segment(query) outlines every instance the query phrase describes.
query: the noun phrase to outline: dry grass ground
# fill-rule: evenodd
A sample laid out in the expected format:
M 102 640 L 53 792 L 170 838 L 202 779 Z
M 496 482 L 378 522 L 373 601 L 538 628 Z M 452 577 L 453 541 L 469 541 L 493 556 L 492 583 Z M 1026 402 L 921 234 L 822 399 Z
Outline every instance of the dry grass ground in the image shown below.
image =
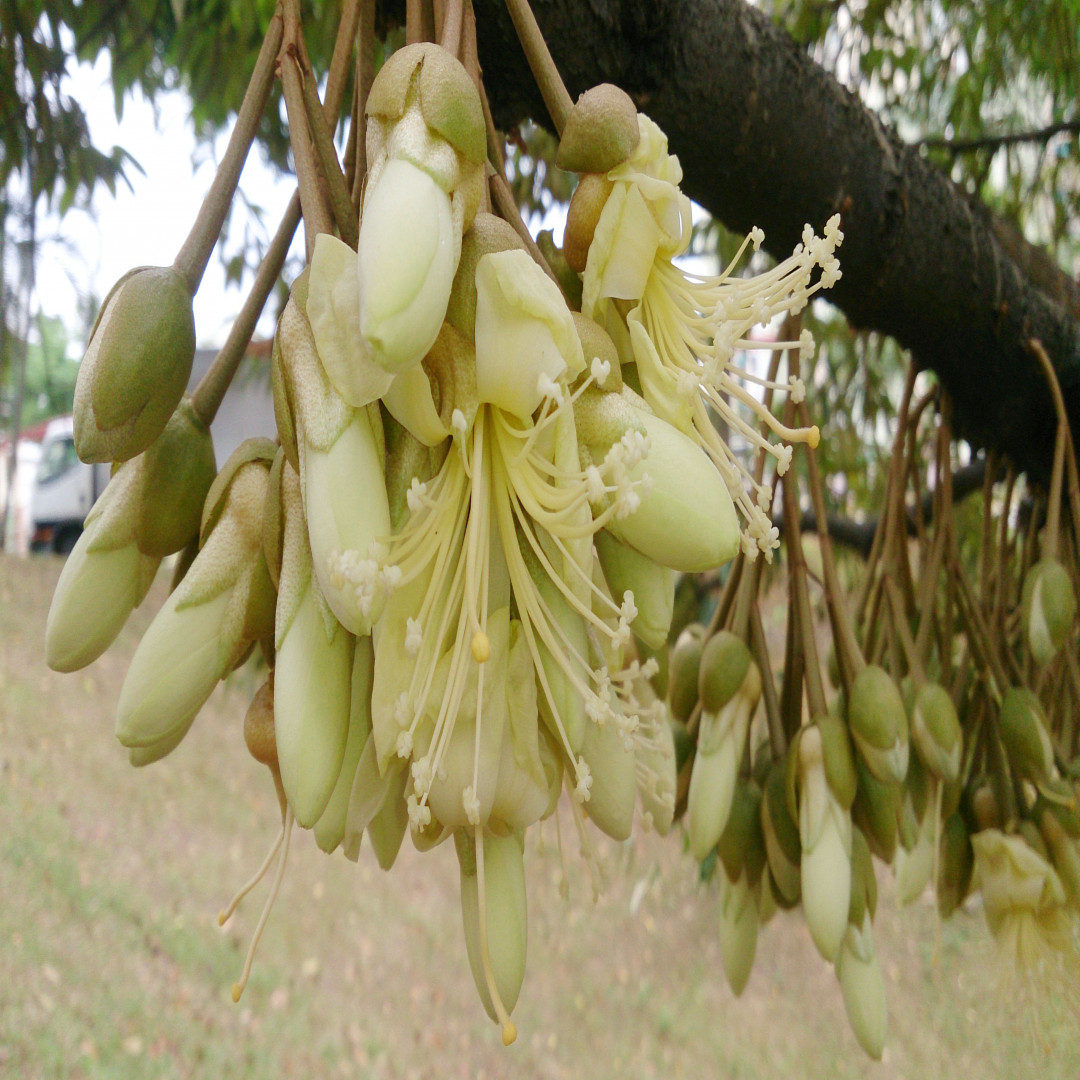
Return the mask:
M 779 915 L 762 932 L 755 971 L 741 1000 L 731 996 L 719 956 L 717 895 L 701 887 L 677 837 L 639 836 L 626 846 L 603 845 L 611 880 L 597 904 L 568 837 L 571 898 L 561 901 L 554 830 L 528 840 L 530 955 L 514 1046 L 505 1050 L 475 996 L 460 930 L 456 859 L 448 847 L 420 856 L 406 843 L 394 871 L 384 875 L 366 850 L 357 865 L 321 854 L 308 835 L 295 834 L 287 877 L 241 1005 L 228 997 L 265 893 L 259 889 L 223 931 L 215 913 L 260 861 L 274 834 L 276 804 L 268 775 L 245 754 L 240 724 L 255 677 L 244 669 L 218 690 L 187 740 L 172 757 L 143 771 L 132 769 L 112 735 L 112 712 L 126 664 L 149 613 L 140 610 L 110 653 L 86 672 L 63 677 L 47 671 L 42 660 L 43 623 L 60 565 L 54 559 L 0 560 L 0 1075 L 22 1078 L 319 1077 L 754 1078 L 940 1077 L 1075 1080 L 1080 1074 L 1080 1037 L 1074 1003 L 1052 998 L 1033 1020 L 998 983 L 1000 974 L 978 912 L 962 914 L 937 932 L 929 903 L 898 911 L 884 870 L 877 933 L 890 1003 L 890 1035 L 884 1063 L 869 1063 L 850 1034 L 832 969 L 818 958 L 798 915 Z M 153 610 L 164 595 L 161 581 L 147 606 Z

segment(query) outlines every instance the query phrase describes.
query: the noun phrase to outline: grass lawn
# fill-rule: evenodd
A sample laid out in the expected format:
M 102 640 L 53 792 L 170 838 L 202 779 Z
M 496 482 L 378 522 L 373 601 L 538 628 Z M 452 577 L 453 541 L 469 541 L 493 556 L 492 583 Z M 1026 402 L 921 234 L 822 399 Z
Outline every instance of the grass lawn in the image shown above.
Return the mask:
M 43 665 L 43 627 L 60 562 L 51 556 L 18 561 L 0 556 L 0 1076 L 23 1078 L 319 1077 L 728 1078 L 970 1077 L 976 1080 L 1075 1080 L 1080 1074 L 1080 1001 L 1053 995 L 1035 1012 L 1021 1004 L 997 962 L 980 913 L 973 905 L 938 930 L 929 900 L 898 910 L 887 869 L 878 867 L 882 893 L 875 930 L 890 1003 L 890 1034 L 883 1063 L 870 1063 L 849 1031 L 833 970 L 817 956 L 799 914 L 780 914 L 760 933 L 755 970 L 741 999 L 734 999 L 724 979 L 718 945 L 718 894 L 701 886 L 679 836 L 638 835 L 624 846 L 603 842 L 609 881 L 596 904 L 571 831 L 563 827 L 571 898 L 559 898 L 560 864 L 553 825 L 530 831 L 526 849 L 530 909 L 528 970 L 517 1010 L 518 1042 L 505 1050 L 472 985 L 460 925 L 456 859 L 449 845 L 420 856 L 407 840 L 392 873 L 384 874 L 366 849 L 356 864 L 320 853 L 309 835 L 295 831 L 285 884 L 260 947 L 251 982 L 239 1006 L 229 997 L 267 889 L 259 887 L 223 930 L 216 914 L 260 862 L 275 833 L 277 809 L 270 777 L 245 751 L 240 725 L 257 676 L 244 668 L 217 690 L 187 739 L 169 759 L 137 771 L 112 735 L 114 704 L 138 635 L 165 594 L 162 580 L 107 655 L 86 671 L 62 677 Z

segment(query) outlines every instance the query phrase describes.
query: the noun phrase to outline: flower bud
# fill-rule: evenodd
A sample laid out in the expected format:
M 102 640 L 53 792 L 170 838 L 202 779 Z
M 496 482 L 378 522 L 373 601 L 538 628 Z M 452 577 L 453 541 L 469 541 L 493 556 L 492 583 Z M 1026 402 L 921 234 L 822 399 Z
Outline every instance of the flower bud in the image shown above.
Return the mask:
M 359 331 L 373 361 L 385 371 L 393 375 L 419 364 L 434 341 L 445 316 L 460 249 L 460 225 L 455 223 L 449 195 L 424 171 L 407 161 L 393 158 L 387 164 L 365 196 L 358 246 Z
M 872 851 L 886 863 L 892 862 L 896 852 L 898 836 L 898 817 L 901 799 L 901 786 L 894 783 L 884 783 L 875 778 L 859 755 L 855 757 L 855 764 L 858 781 L 856 795 L 852 808 L 853 821 L 864 833 Z
M 367 833 L 380 868 L 388 872 L 394 864 L 409 824 L 406 796 L 409 772 L 407 768 L 387 769 L 387 786 L 383 800 L 367 826 Z
M 669 707 L 674 719 L 683 722 L 687 721 L 698 701 L 699 669 L 705 638 L 705 628 L 700 624 L 695 623 L 688 626 L 681 632 L 672 649 L 669 664 L 668 689 Z
M 850 730 L 856 746 L 871 772 L 882 782 L 901 783 L 906 774 L 908 761 L 908 723 L 902 698 L 896 685 L 887 673 L 877 665 L 867 665 L 856 676 L 852 684 L 848 709 Z
M 804 913 L 815 945 L 825 959 L 834 960 L 839 952 L 847 927 L 850 901 L 852 828 L 850 814 L 835 794 L 833 783 L 828 776 L 830 756 L 839 756 L 834 748 L 837 744 L 829 731 L 828 717 L 819 717 L 816 721 L 802 728 L 793 750 L 797 760 L 798 816 L 801 846 L 801 884 Z
M 130 271 L 113 288 L 98 314 L 85 356 L 79 368 L 74 400 L 74 436 L 79 457 L 86 462 L 125 461 L 146 449 L 162 431 L 179 402 L 190 377 L 195 348 L 195 330 L 191 293 L 183 276 L 173 267 L 145 267 Z
M 733 633 L 722 630 L 712 636 L 706 643 L 702 653 L 699 677 L 699 695 L 704 711 L 716 712 L 725 707 L 737 693 L 751 693 L 750 688 L 747 684 L 747 676 L 751 668 L 756 666 L 745 643 Z M 756 684 L 760 694 L 760 673 L 755 670 Z M 756 694 L 753 701 L 756 706 Z
M 659 649 L 666 643 L 673 613 L 676 575 L 673 571 L 650 560 L 632 548 L 618 541 L 605 530 L 601 530 L 593 537 L 602 570 L 612 595 L 622 597 L 628 590 L 633 594 L 637 615 L 631 624 L 632 631 L 650 648 Z
M 213 445 L 209 430 L 195 414 L 188 399 L 181 402 L 163 430 L 141 457 L 143 476 L 136 530 L 136 541 L 142 553 L 162 557 L 180 550 L 198 533 L 204 501 L 216 475 Z
M 1080 844 L 1064 827 L 1055 807 L 1046 800 L 1042 799 L 1037 803 L 1035 812 L 1039 830 L 1064 889 L 1073 907 L 1080 910 Z
M 1032 656 L 1041 667 L 1051 661 L 1071 632 L 1076 613 L 1076 598 L 1073 584 L 1065 567 L 1055 560 L 1043 558 L 1030 569 L 1025 580 L 1022 596 L 1023 623 L 1025 634 Z
M 627 93 L 614 85 L 605 83 L 586 90 L 572 107 L 562 132 L 556 157 L 558 167 L 567 171 L 583 173 L 605 173 L 628 159 L 636 148 L 640 138 L 636 106 Z
M 1054 756 L 1044 713 L 1037 697 L 1027 688 L 1011 687 L 1004 694 L 999 715 L 999 729 L 1011 765 L 1021 777 L 1037 783 L 1049 780 L 1054 773 Z
M 583 807 L 589 817 L 606 835 L 620 841 L 628 838 L 632 828 L 636 794 L 635 755 L 633 749 L 627 746 L 616 725 L 610 721 L 601 725 L 594 722 L 586 723 L 581 755 L 588 767 L 592 777 L 588 800 Z
M 276 661 L 275 674 L 275 737 L 283 786 L 298 823 L 305 828 L 312 828 L 323 814 L 337 783 L 346 747 L 351 713 L 350 698 L 354 659 L 354 641 L 333 616 L 319 593 L 313 570 L 297 475 L 289 467 L 282 475 L 282 498 L 285 516 L 283 550 L 275 628 Z
M 935 683 L 924 683 L 917 691 L 912 715 L 911 734 L 917 753 L 928 770 L 940 779 L 953 784 L 959 777 L 963 745 L 960 726 L 952 700 L 945 688 Z
M 115 639 L 133 609 L 143 601 L 160 564 L 160 557 L 140 553 L 134 537 L 143 484 L 139 461 L 124 463 L 117 471 L 87 517 L 82 534 L 66 560 L 55 590 L 46 623 L 45 642 L 46 663 L 55 671 L 70 672 L 81 669 L 97 659 Z
M 759 914 L 756 894 L 758 890 L 751 884 L 745 872 L 732 880 L 726 873 L 721 875 L 721 905 L 720 936 L 721 954 L 726 978 L 735 996 L 740 997 L 748 981 L 754 962 L 759 924 Z
M 784 761 L 777 761 L 772 765 L 766 781 L 761 808 L 763 833 L 771 880 L 785 905 L 790 907 L 799 900 L 801 888 L 800 877 L 801 846 L 798 826 L 789 811 L 786 793 L 786 767 Z
M 371 734 L 371 692 L 374 663 L 374 653 L 370 636 L 356 639 L 351 674 L 348 727 L 344 753 L 335 786 L 327 804 L 314 827 L 315 840 L 322 851 L 332 853 L 345 838 L 347 815 L 353 786 L 361 756 Z
M 120 743 L 137 751 L 144 764 L 166 754 L 180 741 L 219 680 L 245 655 L 253 641 L 266 635 L 265 608 L 273 609 L 272 591 L 262 554 L 261 531 L 269 465 L 267 458 L 247 459 L 252 446 L 241 445 L 222 471 L 228 483 L 212 485 L 204 512 L 204 542 L 187 575 L 158 612 L 137 648 L 120 693 L 116 731 Z
M 564 233 L 564 255 L 569 265 L 580 274 L 585 270 L 589 251 L 601 215 L 608 198 L 614 189 L 614 183 L 603 174 L 585 173 L 580 179 L 570 201 Z
M 874 944 L 871 917 L 867 910 L 860 925 L 849 923 L 835 965 L 849 1022 L 860 1045 L 872 1059 L 880 1060 L 883 1052 L 887 1026 L 887 1010 L 883 978 Z

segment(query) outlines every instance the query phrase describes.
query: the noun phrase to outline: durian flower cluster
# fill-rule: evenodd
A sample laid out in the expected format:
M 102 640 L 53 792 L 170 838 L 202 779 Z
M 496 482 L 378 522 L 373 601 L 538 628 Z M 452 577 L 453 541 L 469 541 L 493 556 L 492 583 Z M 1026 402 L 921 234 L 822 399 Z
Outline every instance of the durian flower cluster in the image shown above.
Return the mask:
M 589 823 L 617 840 L 629 836 L 635 813 L 664 833 L 675 809 L 675 758 L 668 712 L 649 682 L 671 623 L 676 574 L 714 569 L 743 551 L 771 555 L 776 535 L 764 514 L 770 499 L 716 433 L 717 414 L 786 467 L 791 451 L 762 439 L 731 403 L 741 401 L 783 438 L 816 438 L 780 427 L 733 377 L 732 359 L 751 326 L 797 308 L 836 278 L 837 221 L 760 280 L 689 278 L 672 261 L 689 243 L 688 203 L 678 188 L 679 169 L 656 125 L 631 112 L 618 139 L 600 138 L 586 102 L 567 137 L 606 193 L 590 231 L 570 222 L 567 245 L 584 244 L 584 310 L 577 312 L 507 223 L 482 210 L 487 149 L 480 98 L 462 64 L 438 46 L 420 43 L 397 51 L 382 68 L 367 100 L 369 162 L 356 252 L 330 234 L 318 235 L 309 267 L 294 283 L 274 341 L 273 384 L 279 438 L 246 442 L 216 476 L 207 464 L 208 436 L 184 402 L 163 408 L 152 377 L 119 364 L 124 338 L 171 311 L 134 298 L 131 281 L 153 294 L 154 280 L 122 281 L 99 321 L 77 406 L 80 446 L 122 460 L 59 584 L 48 623 L 48 662 L 71 671 L 100 656 L 144 593 L 162 556 L 181 550 L 176 585 L 136 650 L 120 695 L 116 733 L 136 764 L 154 762 L 178 746 L 217 682 L 259 646 L 271 671 L 244 724 L 248 747 L 273 773 L 282 806 L 282 830 L 262 871 L 276 860 L 279 881 L 293 823 L 313 831 L 321 848 L 357 858 L 365 833 L 382 866 L 390 868 L 406 833 L 421 851 L 455 840 L 467 950 L 480 998 L 508 1042 L 526 959 L 524 833 L 563 803 L 589 851 Z M 716 722 L 715 742 L 743 738 L 750 712 L 740 707 L 732 737 Z M 127 432 L 176 406 L 164 432 Z M 603 143 L 610 160 L 599 171 L 588 147 Z

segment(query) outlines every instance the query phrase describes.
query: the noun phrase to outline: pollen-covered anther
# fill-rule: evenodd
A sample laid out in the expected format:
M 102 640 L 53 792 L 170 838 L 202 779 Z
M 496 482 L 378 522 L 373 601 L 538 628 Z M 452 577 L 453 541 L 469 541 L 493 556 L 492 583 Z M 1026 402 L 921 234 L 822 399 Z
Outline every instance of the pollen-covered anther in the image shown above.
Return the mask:
M 590 371 L 592 378 L 598 387 L 603 387 L 611 371 L 611 366 L 610 362 L 601 360 L 598 355 L 591 360 Z
M 430 808 L 419 800 L 415 794 L 409 794 L 407 801 L 407 807 L 410 824 L 413 829 L 418 831 L 426 827 L 431 822 L 431 813 Z
M 776 471 L 778 476 L 783 477 L 789 469 L 792 459 L 793 451 L 791 446 L 786 445 L 779 447 L 776 451 L 777 462 Z
M 557 404 L 562 401 L 562 390 L 558 382 L 551 378 L 547 373 L 541 372 L 537 379 L 537 387 L 538 391 L 544 399 L 548 399 Z
M 757 252 L 760 248 L 764 240 L 764 232 L 760 227 L 754 226 L 749 233 L 754 252 Z
M 395 747 L 397 756 L 406 760 L 411 755 L 413 742 L 411 730 L 403 730 L 398 734 Z M 395 706 L 395 718 L 401 720 L 408 717 L 409 711 L 407 694 L 403 692 Z
M 481 807 L 480 802 L 473 785 L 469 785 L 462 792 L 462 801 L 464 810 L 468 821 L 473 825 L 478 825 L 480 822 L 480 811 Z
M 406 494 L 406 499 L 409 510 L 414 513 L 418 512 L 423 505 L 426 505 L 426 500 L 428 488 L 426 483 L 420 481 L 417 477 L 413 477 L 409 489 Z
M 457 435 L 462 436 L 466 433 L 467 427 L 467 422 L 464 414 L 460 408 L 455 408 L 452 413 L 451 420 L 451 425 Z
M 429 792 L 433 778 L 433 770 L 430 755 L 425 755 L 412 763 L 410 770 L 414 785 L 414 791 L 418 797 L 423 798 Z
M 592 781 L 591 772 L 583 757 L 579 756 L 576 763 L 576 782 L 573 794 L 576 801 L 580 803 L 588 802 Z
M 491 645 L 488 636 L 482 630 L 478 630 L 472 637 L 470 645 L 472 655 L 475 661 L 479 664 L 485 663 L 490 658 L 491 652 Z

